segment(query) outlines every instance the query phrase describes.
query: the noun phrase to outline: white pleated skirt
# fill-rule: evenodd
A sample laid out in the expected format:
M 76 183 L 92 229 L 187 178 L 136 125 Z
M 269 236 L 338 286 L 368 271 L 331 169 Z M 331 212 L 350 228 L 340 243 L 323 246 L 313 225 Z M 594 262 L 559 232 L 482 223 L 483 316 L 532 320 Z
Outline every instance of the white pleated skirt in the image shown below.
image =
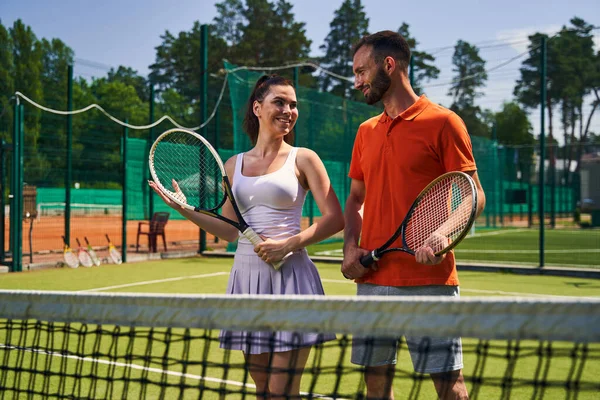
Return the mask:
M 289 257 L 278 271 L 258 257 L 252 244 L 239 243 L 236 252 L 228 283 L 227 294 L 233 294 L 312 295 L 323 295 L 324 291 L 317 269 L 305 250 L 298 251 Z M 220 331 L 220 347 L 226 349 L 241 350 L 248 354 L 257 354 L 275 352 L 283 352 L 320 344 L 335 339 L 335 335 L 319 333 L 269 332 L 261 331 L 257 332 L 243 331 Z

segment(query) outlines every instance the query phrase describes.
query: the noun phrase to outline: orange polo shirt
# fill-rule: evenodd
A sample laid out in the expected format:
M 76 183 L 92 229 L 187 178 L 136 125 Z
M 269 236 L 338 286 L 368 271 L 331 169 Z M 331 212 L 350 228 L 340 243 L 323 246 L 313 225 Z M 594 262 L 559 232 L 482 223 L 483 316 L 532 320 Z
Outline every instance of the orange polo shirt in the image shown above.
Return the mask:
M 349 178 L 364 181 L 366 189 L 360 247 L 373 250 L 386 242 L 399 226 L 419 193 L 434 179 L 446 172 L 453 171 L 476 171 L 471 142 L 464 121 L 453 112 L 432 102 L 423 95 L 414 104 L 393 120 L 385 112 L 360 124 L 355 140 L 349 174 Z M 384 255 L 378 262 L 378 270 L 369 272 L 356 282 L 390 286 L 459 285 L 454 255 L 451 251 L 440 265 L 430 266 L 417 263 L 414 256 L 403 252 L 393 252 Z M 401 238 L 391 246 L 401 248 Z

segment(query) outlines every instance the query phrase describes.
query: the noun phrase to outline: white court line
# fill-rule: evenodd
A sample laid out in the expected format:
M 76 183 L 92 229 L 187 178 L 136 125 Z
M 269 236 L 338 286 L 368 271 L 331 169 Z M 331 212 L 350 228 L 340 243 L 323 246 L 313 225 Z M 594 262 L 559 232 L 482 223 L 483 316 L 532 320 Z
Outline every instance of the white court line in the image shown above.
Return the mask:
M 517 233 L 529 231 L 528 229 L 510 229 L 506 230 L 500 230 L 496 231 L 479 233 L 474 233 L 476 234 L 466 236 L 464 239 L 481 237 L 499 235 L 513 233 Z
M 210 382 L 248 388 L 254 389 L 257 387 L 253 384 L 229 380 L 223 380 L 218 378 L 204 377 L 200 375 L 173 371 L 150 367 L 141 366 L 136 364 L 116 362 L 89 357 L 83 357 L 72 355 L 65 355 L 59 352 L 54 352 L 45 350 L 26 348 L 18 346 L 7 345 L 0 343 L 0 349 L 28 351 L 27 352 L 43 354 L 51 356 L 77 360 L 81 361 L 114 366 L 128 368 L 173 376 Z M 333 400 L 335 399 L 323 395 L 315 394 L 310 394 L 314 397 L 329 400 Z M 309 393 L 301 392 L 300 395 L 309 395 Z M 346 400 L 348 399 L 335 398 L 341 400 Z
M 345 280 L 327 279 L 321 279 L 322 282 L 332 283 L 341 284 L 353 284 L 354 286 L 355 282 L 352 280 Z
M 191 279 L 198 279 L 226 275 L 230 274 L 227 272 L 219 272 L 215 273 L 189 276 L 162 279 L 158 280 L 146 281 L 132 283 L 112 286 L 97 288 L 82 290 L 77 292 L 94 292 L 121 288 L 138 286 L 155 284 L 156 283 L 160 283 Z
M 342 255 L 343 251 L 343 249 L 333 249 L 335 250 L 331 250 L 315 252 L 315 255 L 322 255 L 326 256 L 337 255 Z
M 529 297 L 554 298 L 573 299 L 573 298 L 582 299 L 598 299 L 600 296 L 566 296 L 556 295 L 538 294 L 530 293 L 514 292 L 510 292 L 495 290 L 490 290 L 468 289 L 462 289 L 461 287 L 460 291 L 463 292 L 481 293 L 490 294 L 494 294 L 514 296 Z

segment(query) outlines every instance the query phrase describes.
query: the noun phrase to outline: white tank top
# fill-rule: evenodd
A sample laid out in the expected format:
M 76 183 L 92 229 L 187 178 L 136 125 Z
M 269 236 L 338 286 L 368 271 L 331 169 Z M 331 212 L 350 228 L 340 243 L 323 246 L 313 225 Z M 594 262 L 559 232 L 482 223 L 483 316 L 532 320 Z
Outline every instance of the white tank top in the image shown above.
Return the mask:
M 237 154 L 232 191 L 244 220 L 254 229 L 257 234 L 276 240 L 284 239 L 300 233 L 301 227 L 301 218 L 303 205 L 306 195 L 306 190 L 300 185 L 295 172 L 295 163 L 298 148 L 293 147 L 290 151 L 284 165 L 277 171 L 260 176 L 252 177 L 242 175 L 243 153 Z M 240 232 L 239 243 L 250 243 Z

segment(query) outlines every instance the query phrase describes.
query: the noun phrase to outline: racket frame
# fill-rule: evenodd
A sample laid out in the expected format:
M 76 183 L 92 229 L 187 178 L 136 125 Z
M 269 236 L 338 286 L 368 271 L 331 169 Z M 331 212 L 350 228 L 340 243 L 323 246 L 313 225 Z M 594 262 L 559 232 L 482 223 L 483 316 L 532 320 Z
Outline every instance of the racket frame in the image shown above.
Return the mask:
M 101 265 L 101 261 L 93 249 L 86 236 L 84 236 L 84 239 L 87 245 L 87 251 L 91 258 L 94 264 L 94 265 L 99 266 Z
M 122 260 L 121 255 L 113 244 L 109 238 L 108 234 L 104 234 L 109 244 L 108 252 L 110 257 L 113 262 L 114 263 L 118 265 L 122 264 Z
M 247 223 L 244 219 L 235 200 L 229 179 L 222 161 L 218 153 L 208 141 L 202 136 L 192 130 L 179 128 L 173 128 L 162 133 L 154 142 L 149 153 L 149 167 L 152 178 L 162 192 L 170 199 L 183 208 L 216 218 L 235 227 L 255 246 L 263 242 L 263 240 Z M 154 154 L 157 146 L 165 137 L 176 132 L 183 132 L 191 135 L 201 141 L 210 152 L 214 158 L 221 172 L 223 187 L 225 192 L 223 197 L 216 207 L 205 209 L 198 206 L 193 206 L 181 201 L 175 193 L 165 187 L 156 174 L 154 166 Z M 234 221 L 215 212 L 224 205 L 227 199 L 230 200 L 234 212 L 238 221 Z M 282 260 L 272 264 L 275 269 L 279 270 L 284 261 L 289 255 Z
M 406 241 L 405 233 L 406 227 L 414 211 L 421 201 L 429 191 L 433 187 L 441 181 L 453 175 L 462 176 L 469 184 L 473 198 L 468 222 L 458 237 L 443 249 L 435 253 L 435 256 L 440 256 L 448 252 L 457 246 L 464 238 L 470 230 L 475 219 L 477 208 L 477 191 L 476 186 L 471 176 L 461 171 L 453 171 L 442 174 L 427 185 L 419 194 L 412 204 L 401 224 L 394 234 L 381 246 L 373 250 L 367 255 L 362 257 L 360 261 L 363 266 L 368 267 L 374 262 L 379 260 L 385 254 L 389 252 L 401 251 L 415 256 L 415 250 L 410 249 Z M 389 248 L 400 236 L 402 239 L 402 247 Z
M 83 248 L 78 238 L 76 238 L 76 241 L 78 245 L 78 251 L 77 256 L 81 265 L 87 268 L 93 267 L 94 263 L 90 255 L 85 248 Z
M 63 257 L 66 265 L 71 268 L 74 269 L 79 267 L 80 262 L 78 258 L 73 252 L 71 248 L 67 242 L 65 236 L 61 236 L 63 240 L 64 246 L 63 253 Z

